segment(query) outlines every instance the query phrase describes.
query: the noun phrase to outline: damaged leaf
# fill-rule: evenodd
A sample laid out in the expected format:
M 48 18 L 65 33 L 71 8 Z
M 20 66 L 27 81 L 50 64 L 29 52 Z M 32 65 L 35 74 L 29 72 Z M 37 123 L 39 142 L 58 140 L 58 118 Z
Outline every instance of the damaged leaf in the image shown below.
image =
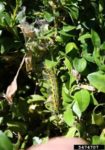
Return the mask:
M 25 58 L 26 55 L 25 54 L 21 62 L 16 74 L 13 80 L 9 86 L 7 88 L 6 92 L 5 97 L 9 104 L 12 104 L 13 102 L 13 97 L 15 94 L 17 90 L 17 78 L 19 74 L 21 68 L 22 68 Z

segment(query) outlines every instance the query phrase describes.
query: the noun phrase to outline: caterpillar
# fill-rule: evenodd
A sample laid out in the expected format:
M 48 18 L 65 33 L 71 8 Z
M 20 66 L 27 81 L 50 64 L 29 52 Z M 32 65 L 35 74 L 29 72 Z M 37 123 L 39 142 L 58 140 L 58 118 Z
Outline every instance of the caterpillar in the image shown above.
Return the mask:
M 51 105 L 52 111 L 53 112 L 58 113 L 59 109 L 59 91 L 57 78 L 54 68 L 45 68 L 46 73 L 47 77 L 47 83 L 49 84 L 50 92 L 51 93 L 48 97 L 48 101 L 51 101 L 52 107 Z

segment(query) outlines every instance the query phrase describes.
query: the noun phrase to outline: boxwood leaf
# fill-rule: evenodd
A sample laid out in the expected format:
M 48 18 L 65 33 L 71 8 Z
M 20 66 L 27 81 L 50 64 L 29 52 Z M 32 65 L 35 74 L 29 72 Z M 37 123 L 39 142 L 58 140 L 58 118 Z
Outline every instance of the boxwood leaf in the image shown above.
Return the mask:
M 70 71 L 72 67 L 70 61 L 66 56 L 64 62 L 64 63 L 68 70 Z
M 63 102 L 66 103 L 71 103 L 69 102 L 73 101 L 73 97 L 71 96 L 67 93 L 66 93 L 64 88 L 62 88 L 62 94 Z
M 95 121 L 93 123 L 99 126 L 104 125 L 105 125 L 105 119 L 102 114 L 101 112 L 97 114 L 95 112 L 92 117 L 93 117 L 93 121 Z
M 90 102 L 90 95 L 88 91 L 84 89 L 81 90 L 75 93 L 74 97 L 75 99 L 75 101 L 77 101 L 80 109 L 82 113 L 83 112 L 87 109 L 87 108 Z
M 83 72 L 85 69 L 87 65 L 87 61 L 83 58 L 75 58 L 73 61 L 73 65 L 76 71 L 77 70 L 79 72 Z
M 96 47 L 100 47 L 101 43 L 101 40 L 97 32 L 93 30 L 91 30 L 91 37 L 92 35 L 91 39 L 92 37 L 92 42 L 95 48 Z
M 71 126 L 66 135 L 66 137 L 70 137 L 68 138 L 72 137 L 75 137 L 77 134 L 80 135 L 79 131 L 77 127 L 73 126 L 72 128 Z
M 91 85 L 93 86 L 100 91 L 104 93 L 105 93 L 105 73 L 101 72 L 96 72 L 89 74 L 87 77 Z
M 105 142 L 105 129 L 103 129 L 101 134 L 100 137 L 100 144 L 103 144 L 104 146 Z
M 75 26 L 67 25 L 65 26 L 63 26 L 63 30 L 64 32 L 68 32 L 76 28 Z
M 104 104 L 100 104 L 96 106 L 93 111 L 92 118 L 92 123 L 98 125 L 98 126 L 105 125 L 105 115 L 104 111 L 105 109 L 105 105 Z M 101 109 L 101 113 L 100 111 Z
M 44 17 L 48 22 L 52 22 L 54 20 L 54 16 L 48 12 L 46 10 L 44 13 Z
M 9 139 L 8 138 L 4 133 L 0 131 L 0 150 L 13 150 L 13 146 Z
M 8 129 L 4 131 L 5 135 L 10 138 L 13 138 L 13 134 L 11 130 Z
M 80 43 L 84 43 L 85 41 L 85 39 L 91 38 L 91 35 L 88 33 L 81 35 L 78 40 L 82 42 Z
M 92 144 L 100 144 L 100 137 L 96 135 L 95 134 L 92 138 Z
M 72 111 L 70 107 L 67 107 L 66 111 L 64 113 L 64 121 L 68 124 L 66 125 L 72 126 L 74 122 L 74 117 Z
M 43 96 L 36 94 L 32 95 L 31 96 L 28 100 L 28 102 L 29 104 L 37 101 L 44 101 L 45 100 Z
M 71 42 L 67 43 L 67 44 L 65 48 L 66 53 L 68 53 L 74 49 L 78 49 L 75 43 L 74 42 Z
M 66 37 L 74 37 L 75 35 L 65 32 L 64 32 L 63 28 L 62 30 L 57 33 L 61 33 L 59 34 L 62 35 Z
M 78 117 L 80 119 L 82 114 L 80 109 L 79 106 L 78 102 L 76 100 L 73 106 L 73 111 Z

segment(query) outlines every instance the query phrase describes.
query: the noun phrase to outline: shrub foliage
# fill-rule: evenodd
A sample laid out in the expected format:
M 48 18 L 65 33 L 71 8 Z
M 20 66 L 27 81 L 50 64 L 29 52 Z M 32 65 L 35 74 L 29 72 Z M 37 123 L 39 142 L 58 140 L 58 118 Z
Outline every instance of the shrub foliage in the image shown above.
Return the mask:
M 105 31 L 105 5 L 104 0 L 55 0 L 37 0 L 33 1 L 23 0 L 14 0 L 16 1 L 8 0 L 0 0 L 0 68 L 0 94 L 1 92 L 0 101 L 0 149 L 9 149 L 7 150 L 25 149 L 33 144 L 45 143 L 49 138 L 57 136 L 76 137 L 81 137 L 88 141 L 91 144 L 105 144 L 105 102 L 104 104 L 105 96 Z

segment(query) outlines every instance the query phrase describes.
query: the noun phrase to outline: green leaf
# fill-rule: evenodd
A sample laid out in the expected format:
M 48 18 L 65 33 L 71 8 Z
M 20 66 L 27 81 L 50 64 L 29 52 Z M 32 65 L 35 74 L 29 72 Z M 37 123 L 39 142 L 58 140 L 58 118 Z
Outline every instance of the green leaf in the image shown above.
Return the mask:
M 77 128 L 73 126 L 72 128 L 71 126 L 66 135 L 66 137 L 72 138 L 70 137 L 75 137 L 75 136 L 77 133 L 77 131 L 79 135 L 80 134 L 78 129 Z
M 92 40 L 93 46 L 97 48 L 98 46 L 99 48 L 101 44 L 101 40 L 98 34 L 98 33 L 93 30 L 91 30 L 91 34 L 92 38 L 91 36 Z
M 103 129 L 100 136 L 94 135 L 92 138 L 92 144 L 96 145 L 94 144 L 100 144 L 104 145 L 105 143 L 105 129 Z
M 101 72 L 96 72 L 89 74 L 87 77 L 91 85 L 93 86 L 100 91 L 104 93 L 105 93 L 105 73 Z
M 92 144 L 100 144 L 100 137 L 96 135 L 95 134 L 92 138 Z
M 100 66 L 102 65 L 101 62 L 100 49 L 98 48 L 94 48 L 93 55 L 94 60 L 97 65 Z
M 13 134 L 12 131 L 7 129 L 7 130 L 4 131 L 5 135 L 10 138 L 13 138 Z
M 104 1 L 103 0 L 99 0 L 99 14 L 100 12 L 101 14 L 104 9 Z
M 75 101 L 77 101 L 80 109 L 82 113 L 83 112 L 87 109 L 87 108 L 90 102 L 90 95 L 88 91 L 84 89 L 83 89 L 79 91 L 74 94 Z
M 13 150 L 13 146 L 9 139 L 7 137 L 4 133 L 0 131 L 0 150 Z
M 76 27 L 75 26 L 67 25 L 65 26 L 63 26 L 63 30 L 64 32 L 68 32 L 75 29 Z
M 103 129 L 101 134 L 100 137 L 100 144 L 103 144 L 104 146 L 105 142 L 105 129 Z
M 94 63 L 94 58 L 92 54 L 87 52 L 88 51 L 83 51 L 82 53 L 82 57 L 88 61 Z
M 70 103 L 72 100 L 70 96 L 68 96 L 70 95 L 64 92 L 66 91 L 62 90 L 62 94 L 63 102 Z
M 65 84 L 63 84 L 62 89 L 62 94 L 63 104 L 62 102 L 63 106 L 63 107 L 67 107 L 69 104 L 70 106 L 70 104 L 73 100 L 73 95 L 72 97 L 69 93 L 69 91 Z
M 55 40 L 60 43 L 63 43 L 63 40 L 61 36 L 56 36 L 56 39 Z
M 59 33 L 64 36 L 67 37 L 74 37 L 76 36 L 68 33 L 67 33 L 62 30 L 57 33 Z
M 100 49 L 104 51 L 105 51 L 105 43 L 104 41 L 101 45 Z
M 10 15 L 6 12 L 2 12 L 1 14 L 0 12 L 0 25 L 6 27 L 4 26 L 9 26 L 10 28 L 11 24 L 11 19 Z
M 73 84 L 76 80 L 77 78 L 78 77 L 74 76 L 75 72 L 73 69 L 72 72 L 74 71 L 74 75 L 73 73 L 70 73 L 70 86 L 71 88 Z M 77 74 L 77 71 L 76 72 Z
M 85 69 L 87 65 L 87 61 L 83 58 L 75 58 L 73 61 L 73 65 L 76 71 L 77 70 L 79 72 L 83 72 Z
M 69 9 L 70 10 L 69 14 L 72 19 L 73 21 L 74 19 L 77 20 L 79 15 L 79 10 L 77 5 L 75 4 L 76 5 L 71 5 Z
M 44 15 L 45 20 L 49 21 L 47 22 L 52 22 L 54 20 L 54 16 L 51 16 L 53 15 L 48 12 L 46 11 L 45 10 Z
M 82 114 L 80 109 L 79 106 L 78 102 L 76 100 L 73 105 L 73 109 L 72 107 L 74 113 L 78 116 L 79 120 L 80 119 Z
M 70 61 L 66 56 L 64 62 L 64 63 L 68 70 L 70 71 L 72 67 Z
M 67 83 L 63 83 L 62 90 L 66 92 L 64 93 L 67 93 L 69 96 L 69 91 L 68 86 L 69 82 L 65 82 Z
M 75 119 L 73 115 L 72 111 L 70 107 L 68 107 L 64 113 L 64 120 L 67 124 L 68 126 L 72 126 L 74 122 Z
M 100 104 L 94 108 L 92 116 L 92 123 L 97 125 L 100 126 L 101 126 L 105 125 L 105 115 L 104 111 L 105 109 L 105 105 L 104 104 Z M 101 111 L 100 112 L 100 110 L 101 110 Z
M 93 124 L 95 124 L 99 126 L 103 125 L 104 123 L 105 125 L 105 119 L 102 114 L 101 112 L 97 114 L 95 112 L 93 115 L 93 119 L 92 117 L 93 121 Z
M 80 43 L 84 43 L 85 41 L 85 39 L 91 38 L 91 34 L 87 33 L 86 33 L 82 35 L 81 35 L 78 40 L 82 42 Z
M 78 50 L 78 49 L 75 43 L 74 42 L 71 42 L 67 43 L 67 44 L 65 48 L 66 54 L 73 50 L 74 49 Z
M 37 101 L 45 101 L 45 98 L 43 96 L 36 94 L 32 95 L 31 96 L 28 100 L 28 102 L 29 104 Z
M 93 93 L 91 93 L 91 98 L 92 102 L 94 105 L 98 105 L 98 102 Z

